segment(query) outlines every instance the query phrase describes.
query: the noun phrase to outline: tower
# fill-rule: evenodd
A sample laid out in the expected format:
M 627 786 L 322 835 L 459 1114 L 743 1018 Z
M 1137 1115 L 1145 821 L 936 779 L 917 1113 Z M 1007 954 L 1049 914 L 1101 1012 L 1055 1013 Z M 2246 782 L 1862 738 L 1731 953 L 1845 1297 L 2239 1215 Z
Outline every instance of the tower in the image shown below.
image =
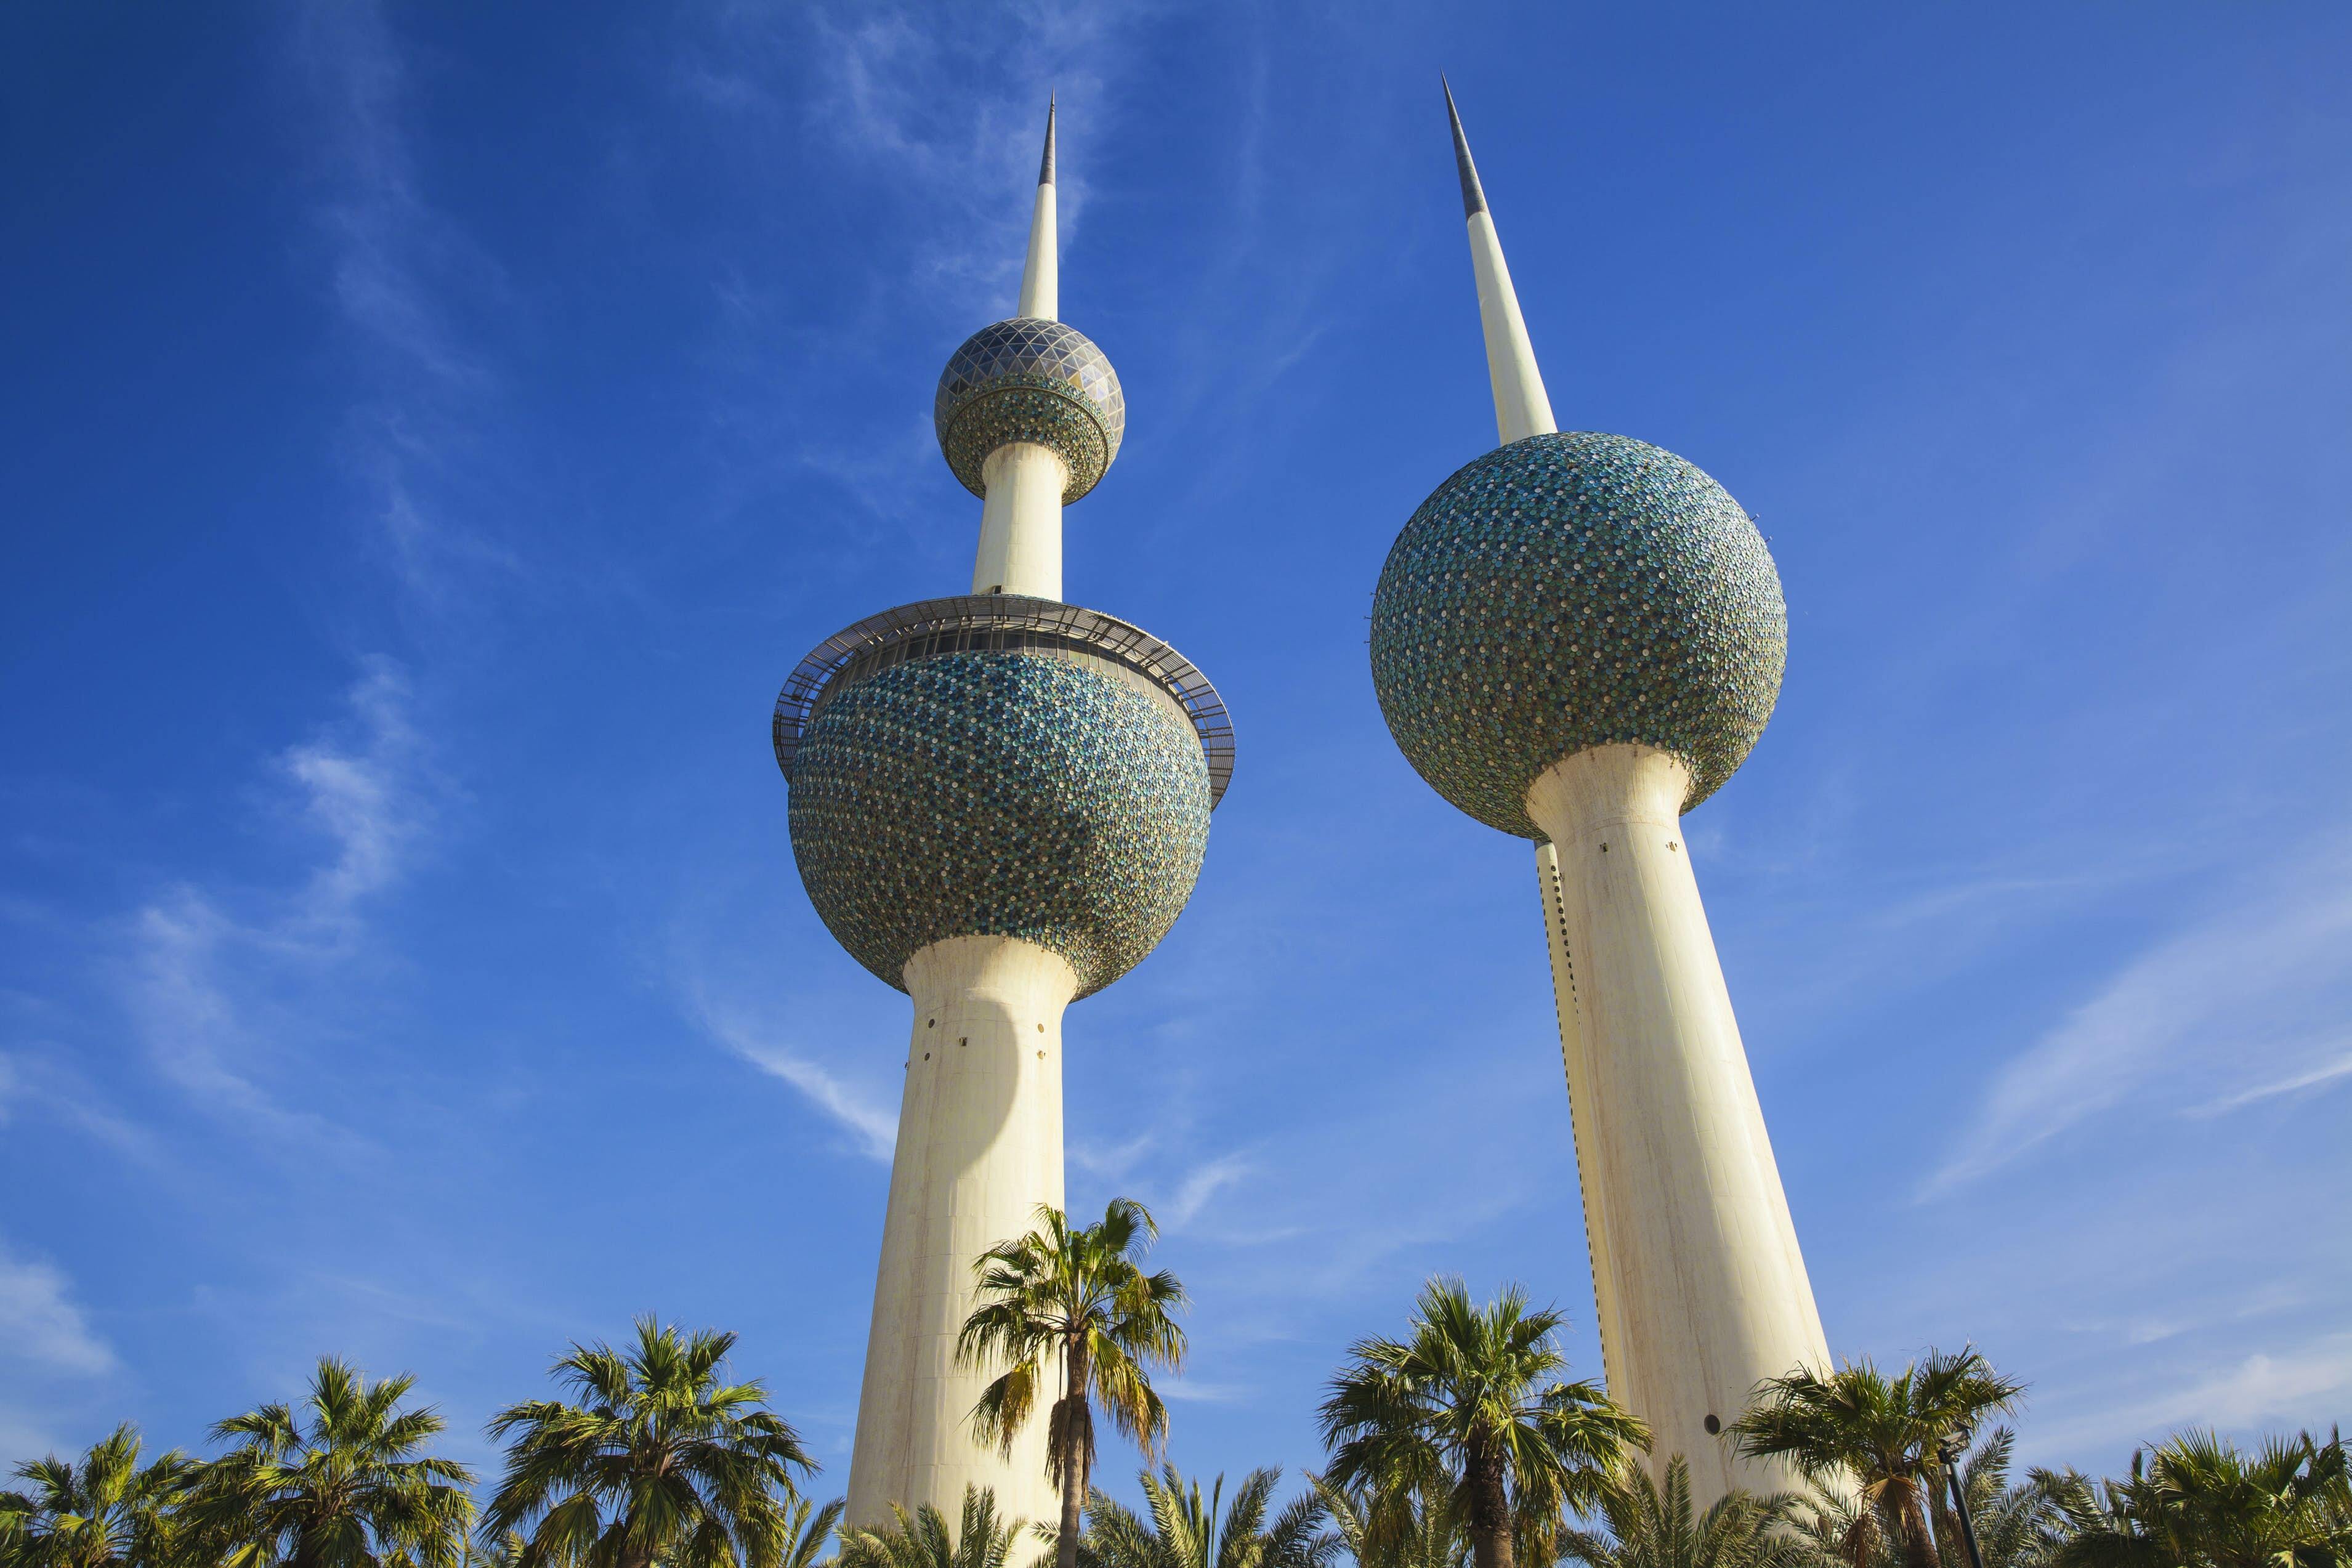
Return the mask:
M 1386 559 L 1374 596 L 1370 660 L 1383 715 L 1407 761 L 1444 798 L 1486 825 L 1535 841 L 1607 1382 L 1613 1395 L 1653 1427 L 1654 1468 L 1683 1452 L 1702 1500 L 1738 1485 L 1778 1490 L 1795 1479 L 1780 1466 L 1738 1458 L 1720 1436 L 1762 1379 L 1829 1363 L 1823 1334 L 1679 821 L 1730 777 L 1759 737 L 1779 694 L 1787 642 L 1780 581 L 1754 521 L 1713 479 L 1676 456 L 1628 437 L 1558 431 L 1450 89 L 1447 97 L 1501 445 L 1449 477 L 1409 520 Z
M 935 395 L 935 426 L 950 468 L 984 503 L 971 594 L 902 605 L 861 621 L 819 644 L 788 678 L 774 710 L 773 743 L 788 788 L 793 853 L 805 889 L 831 933 L 869 971 L 910 995 L 914 1012 L 850 1475 L 847 1522 L 888 1524 L 890 1505 L 936 1504 L 952 1520 L 968 1482 L 993 1488 L 1003 1512 L 1035 1521 L 1055 1517 L 1043 1459 L 1048 1390 L 1009 1460 L 973 1439 L 968 1418 L 992 1371 L 958 1366 L 954 1342 L 973 1303 L 973 1261 L 989 1247 L 1033 1229 L 1037 1206 L 1064 1205 L 1063 1016 L 1066 1005 L 1105 987 L 1151 952 L 1188 901 L 1233 763 L 1233 732 L 1214 687 L 1174 649 L 1127 622 L 1062 601 L 1061 509 L 1091 490 L 1116 457 L 1124 431 L 1124 395 L 1106 356 L 1058 317 L 1054 121 L 1051 110 L 1017 315 L 979 331 L 952 354 Z

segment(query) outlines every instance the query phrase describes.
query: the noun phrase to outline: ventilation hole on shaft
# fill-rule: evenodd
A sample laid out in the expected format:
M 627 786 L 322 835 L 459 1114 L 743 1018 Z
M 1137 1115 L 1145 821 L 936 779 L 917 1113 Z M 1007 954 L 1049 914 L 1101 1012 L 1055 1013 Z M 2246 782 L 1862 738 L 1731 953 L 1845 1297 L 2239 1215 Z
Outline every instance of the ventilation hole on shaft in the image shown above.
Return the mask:
M 968 1037 L 960 1037 L 959 1042 L 960 1047 L 968 1047 Z
M 1706 1432 L 1711 1436 L 1718 1434 L 1720 1430 L 1720 1423 L 1718 1417 L 1713 1414 L 1708 1414 L 1704 1420 L 1704 1426 Z

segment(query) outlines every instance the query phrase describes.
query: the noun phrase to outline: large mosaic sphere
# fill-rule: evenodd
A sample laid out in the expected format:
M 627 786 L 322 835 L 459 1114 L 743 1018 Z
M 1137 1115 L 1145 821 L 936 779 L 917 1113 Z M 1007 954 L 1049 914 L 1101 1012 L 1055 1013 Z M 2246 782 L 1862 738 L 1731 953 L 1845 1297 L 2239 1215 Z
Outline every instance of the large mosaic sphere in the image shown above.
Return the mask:
M 1786 613 L 1779 576 L 1752 519 L 1709 475 L 1669 452 L 1627 437 L 1561 432 L 1518 440 L 1479 458 L 1452 476 L 1413 514 L 1391 550 L 1376 589 L 1370 633 L 1373 677 L 1388 727 L 1409 762 L 1446 800 L 1492 827 L 1542 839 L 1523 804 L 1530 784 L 1552 764 L 1587 748 L 1639 742 L 1680 756 L 1693 775 L 1685 810 L 1707 797 L 1737 770 L 1760 735 L 1776 702 L 1786 658 Z
M 985 327 L 960 346 L 944 370 L 935 397 L 935 427 L 947 460 L 959 479 L 976 495 L 985 495 L 982 467 L 989 454 L 1012 442 L 1031 442 L 1060 455 L 1070 473 L 1063 500 L 1076 501 L 1097 483 L 1115 458 L 1124 434 L 1124 397 L 1118 377 L 1104 353 L 1084 334 L 1056 321 L 1018 317 Z
M 954 935 L 997 934 L 1024 938 L 1056 952 L 1071 964 L 1084 996 L 1108 984 L 1149 954 L 1188 900 L 1204 857 L 1212 805 L 1202 743 L 1180 708 L 1140 679 L 1087 657 L 1048 652 L 962 651 L 893 664 L 828 694 L 801 735 L 790 771 L 790 827 L 800 876 L 833 935 L 867 969 L 903 991 L 905 963 L 920 948 Z

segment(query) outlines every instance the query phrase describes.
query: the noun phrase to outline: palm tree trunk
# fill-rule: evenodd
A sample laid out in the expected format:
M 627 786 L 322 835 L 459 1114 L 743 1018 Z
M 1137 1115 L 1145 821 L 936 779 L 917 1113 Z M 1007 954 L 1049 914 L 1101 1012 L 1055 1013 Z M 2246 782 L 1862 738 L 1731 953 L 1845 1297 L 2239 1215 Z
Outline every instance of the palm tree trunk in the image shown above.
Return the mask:
M 1902 1482 L 1898 1504 L 1901 1538 L 1900 1546 L 1906 1568 L 1942 1568 L 1928 1525 L 1920 1493 L 1920 1481 L 1915 1478 Z
M 1465 1455 L 1465 1476 L 1470 1495 L 1470 1522 L 1475 1568 L 1515 1568 L 1515 1552 L 1511 1515 L 1503 1465 L 1498 1458 L 1478 1447 Z
M 1089 1481 L 1086 1436 L 1087 1423 L 1082 1419 L 1063 1422 L 1064 1452 L 1058 1457 L 1061 1478 L 1060 1519 L 1056 1544 L 1056 1568 L 1076 1568 L 1083 1505 L 1087 1494 Z M 1086 1401 L 1088 1362 L 1085 1342 L 1081 1338 L 1068 1344 L 1066 1357 L 1064 1398 L 1076 1400 L 1082 1408 Z

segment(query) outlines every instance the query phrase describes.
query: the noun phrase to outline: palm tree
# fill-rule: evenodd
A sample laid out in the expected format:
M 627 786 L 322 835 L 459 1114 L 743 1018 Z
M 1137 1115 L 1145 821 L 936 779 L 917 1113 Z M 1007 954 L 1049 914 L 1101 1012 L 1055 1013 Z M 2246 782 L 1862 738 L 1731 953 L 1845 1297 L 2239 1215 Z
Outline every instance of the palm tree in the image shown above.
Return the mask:
M 1312 1490 L 1296 1500 L 1267 1523 L 1268 1508 L 1282 1472 L 1276 1468 L 1259 1468 L 1244 1477 L 1231 1503 L 1221 1508 L 1223 1477 L 1218 1476 L 1204 1498 L 1199 1480 L 1186 1481 L 1171 1464 L 1156 1476 L 1147 1469 L 1138 1477 L 1146 1497 L 1150 1522 L 1098 1490 L 1091 1494 L 1087 1511 L 1087 1531 L 1081 1550 L 1097 1568 L 1323 1568 L 1341 1545 L 1338 1538 L 1318 1531 L 1325 1506 Z
M 761 1383 L 722 1384 L 719 1373 L 737 1336 L 707 1329 L 687 1335 L 647 1316 L 635 1321 L 636 1343 L 625 1353 L 605 1343 L 574 1345 L 551 1370 L 576 1399 L 525 1401 L 498 1411 L 488 1426 L 492 1438 L 507 1440 L 505 1476 L 483 1517 L 486 1532 L 523 1531 L 536 1558 L 597 1568 L 694 1568 L 726 1563 L 740 1568 L 780 1568 L 793 1540 L 793 1470 L 815 1470 L 793 1426 L 766 1409 Z
M 182 1510 L 183 1521 L 204 1544 L 204 1559 L 227 1568 L 371 1568 L 398 1553 L 420 1568 L 459 1568 L 474 1512 L 471 1472 L 456 1462 L 418 1453 L 445 1426 L 432 1408 L 401 1409 L 415 1381 L 406 1373 L 370 1383 L 351 1364 L 330 1356 L 318 1363 L 300 1413 L 284 1403 L 271 1403 L 215 1425 L 212 1436 L 237 1446 L 201 1468 Z
M 1471 1552 L 1469 1541 L 1447 1499 L 1442 1495 L 1433 1500 L 1418 1491 L 1381 1498 L 1368 1488 L 1340 1489 L 1321 1477 L 1309 1477 L 1342 1544 L 1359 1568 L 1467 1568 Z M 1381 1530 L 1374 1527 L 1376 1514 L 1385 1514 Z
M 1333 1455 L 1325 1480 L 1344 1491 L 1365 1484 L 1373 1489 L 1372 1531 L 1377 1539 L 1404 1527 L 1397 1500 L 1442 1498 L 1467 1530 L 1477 1568 L 1512 1568 L 1521 1540 L 1532 1555 L 1549 1555 L 1563 1509 L 1590 1507 L 1647 1441 L 1646 1428 L 1591 1383 L 1552 1381 L 1568 1365 L 1553 1337 L 1563 1317 L 1554 1309 L 1532 1310 L 1516 1285 L 1484 1309 L 1472 1302 L 1461 1280 L 1440 1279 L 1423 1288 L 1406 1340 L 1370 1339 L 1357 1342 L 1319 1411 L 1323 1436 Z
M 2339 1434 L 2322 1447 L 2306 1431 L 2293 1440 L 2271 1439 L 2249 1455 L 2208 1431 L 2193 1430 L 2178 1435 L 2152 1451 L 2135 1452 L 2128 1479 L 2093 1485 L 2074 1476 L 2067 1515 L 2073 1532 L 2053 1555 L 2054 1568 L 2336 1568 L 2352 1559 L 2352 1477 Z
M 1939 1449 L 1948 1442 L 1968 1443 L 1987 1416 L 2014 1409 L 2025 1385 L 1998 1374 L 1971 1346 L 1950 1356 L 1933 1351 L 1890 1379 L 1864 1358 L 1825 1374 L 1803 1368 L 1761 1384 L 1751 1408 L 1727 1429 L 1746 1456 L 1788 1458 L 1809 1481 L 1833 1492 L 1850 1482 L 1856 1500 L 1840 1551 L 1851 1568 L 1869 1568 L 1882 1530 L 1893 1534 L 1904 1568 L 1940 1568 L 1928 1519 L 1932 1494 L 1944 1475 Z
M 2070 1532 L 2069 1501 L 2089 1483 L 2076 1474 L 2034 1469 L 2021 1482 L 2009 1479 L 2015 1434 L 2004 1426 L 1989 1432 L 1962 1460 L 1959 1470 L 1984 1568 L 2049 1568 L 2056 1550 Z M 1855 1528 L 1858 1504 L 1850 1493 L 1815 1487 L 1803 1501 L 1796 1523 L 1825 1560 L 1843 1562 Z M 1945 1488 L 1937 1487 L 1930 1516 L 1941 1568 L 1973 1568 Z M 1894 1537 L 1883 1530 L 1871 1532 L 1870 1568 L 1902 1568 Z
M 481 1541 L 467 1547 L 466 1568 L 556 1568 L 552 1563 L 531 1563 L 529 1542 L 518 1531 L 507 1531 L 494 1535 L 486 1532 Z
M 16 1466 L 16 1478 L 29 1484 L 26 1489 L 0 1492 L 0 1563 L 10 1568 L 158 1568 L 166 1561 L 172 1531 L 170 1510 L 185 1489 L 192 1467 L 183 1454 L 172 1449 L 142 1467 L 141 1438 L 135 1426 L 126 1423 L 89 1449 L 79 1463 L 56 1455 Z
M 933 1504 L 922 1504 L 912 1518 L 896 1502 L 891 1504 L 897 1525 L 881 1531 L 853 1529 L 844 1531 L 840 1568 L 1003 1568 L 1026 1521 L 1019 1519 L 999 1520 L 992 1491 L 968 1484 L 963 1500 L 960 1530 L 951 1537 L 943 1515 Z
M 1056 1568 L 1074 1568 L 1096 1449 L 1091 1400 L 1099 1402 L 1116 1427 L 1153 1458 L 1166 1429 L 1166 1408 L 1150 1381 L 1150 1366 L 1181 1367 L 1186 1339 L 1171 1315 L 1187 1301 L 1182 1287 L 1170 1272 L 1144 1274 L 1139 1261 L 1158 1231 L 1148 1210 L 1129 1199 L 1113 1199 L 1097 1225 L 1073 1230 L 1061 1210 L 1041 1205 L 1036 1231 L 993 1247 L 975 1262 L 979 1303 L 961 1328 L 956 1350 L 960 1365 L 1007 1364 L 1008 1368 L 987 1386 L 971 1415 L 975 1434 L 1010 1458 L 1014 1440 L 1034 1411 L 1042 1382 L 1057 1373 L 1062 1392 L 1049 1409 L 1046 1477 L 1059 1489 L 1061 1509 L 1056 1537 Z
M 1607 1533 L 1571 1529 L 1562 1532 L 1559 1561 L 1590 1568 L 1811 1568 L 1820 1559 L 1812 1543 L 1787 1528 L 1798 1500 L 1786 1493 L 1761 1497 L 1737 1488 L 1717 1500 L 1702 1514 L 1694 1515 L 1687 1461 L 1678 1453 L 1669 1460 L 1663 1487 L 1638 1468 L 1601 1496 L 1599 1508 Z
M 804 1498 L 795 1498 L 787 1510 L 784 1544 L 779 1559 L 778 1568 L 819 1568 L 822 1550 L 837 1527 L 845 1509 L 845 1500 L 837 1499 L 818 1507 Z

